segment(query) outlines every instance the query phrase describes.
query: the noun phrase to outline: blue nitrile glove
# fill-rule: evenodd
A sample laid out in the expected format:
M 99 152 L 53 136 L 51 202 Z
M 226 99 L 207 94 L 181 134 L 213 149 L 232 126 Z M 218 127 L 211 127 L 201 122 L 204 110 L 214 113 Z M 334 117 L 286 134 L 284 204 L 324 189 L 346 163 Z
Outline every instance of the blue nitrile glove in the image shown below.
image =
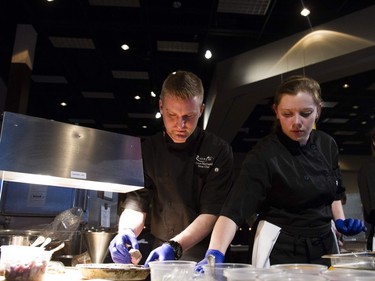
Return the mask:
M 204 273 L 203 266 L 204 265 L 208 264 L 207 256 L 212 255 L 215 257 L 215 263 L 223 263 L 225 258 L 224 254 L 217 250 L 209 249 L 206 251 L 205 258 L 196 265 L 195 270 L 195 271 L 199 273 Z
M 340 233 L 350 236 L 355 235 L 363 231 L 365 232 L 367 230 L 364 224 L 364 222 L 358 219 L 349 219 L 351 218 L 343 220 L 341 219 L 336 220 L 335 223 L 336 228 Z
M 175 260 L 175 257 L 173 247 L 170 245 L 165 243 L 151 251 L 146 261 L 145 262 L 144 266 L 146 267 L 150 266 L 147 264 L 152 261 L 159 260 L 159 261 L 170 260 Z
M 108 248 L 111 255 L 112 259 L 115 263 L 122 263 L 127 264 L 131 263 L 131 256 L 128 250 L 129 249 L 133 248 L 134 249 L 139 249 L 138 241 L 136 236 L 132 229 L 128 228 L 128 229 L 121 230 L 113 239 L 110 243 L 109 248 Z

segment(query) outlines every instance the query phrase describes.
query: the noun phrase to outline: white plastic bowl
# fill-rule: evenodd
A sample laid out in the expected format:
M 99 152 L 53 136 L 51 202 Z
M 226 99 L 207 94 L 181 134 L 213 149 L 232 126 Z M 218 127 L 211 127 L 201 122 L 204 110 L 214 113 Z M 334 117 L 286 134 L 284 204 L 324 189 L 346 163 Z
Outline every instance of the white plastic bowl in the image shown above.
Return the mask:
M 171 260 L 167 261 L 155 261 L 149 262 L 150 271 L 151 277 L 151 281 L 164 281 L 168 280 L 174 281 L 179 280 L 184 281 L 188 281 L 193 280 L 194 275 L 195 271 L 196 262 L 192 261 L 184 261 Z
M 48 263 L 51 258 L 51 253 L 47 251 L 40 247 L 21 246 L 15 245 L 5 245 L 1 247 L 1 258 L 0 263 L 1 267 L 4 271 L 5 280 L 10 281 L 14 280 L 21 281 L 42 281 L 46 272 Z

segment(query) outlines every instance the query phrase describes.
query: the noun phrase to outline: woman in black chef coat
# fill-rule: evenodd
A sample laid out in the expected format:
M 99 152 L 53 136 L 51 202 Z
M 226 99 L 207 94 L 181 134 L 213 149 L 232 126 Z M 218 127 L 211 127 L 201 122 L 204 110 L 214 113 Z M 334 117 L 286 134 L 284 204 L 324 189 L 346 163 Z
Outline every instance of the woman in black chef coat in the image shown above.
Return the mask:
M 162 115 L 165 130 L 145 140 L 142 144 L 142 151 L 145 181 L 145 188 L 127 195 L 123 212 L 120 218 L 118 235 L 111 242 L 109 248 L 113 261 L 120 263 L 131 263 L 128 247 L 138 249 L 137 237 L 143 229 L 147 212 L 151 215 L 151 232 L 155 238 L 154 249 L 149 255 L 145 263 L 155 260 L 187 259 L 199 261 L 207 249 L 210 234 L 233 181 L 233 154 L 229 144 L 216 136 L 198 127 L 197 123 L 204 110 L 204 92 L 202 82 L 195 74 L 185 71 L 178 71 L 169 75 L 163 84 L 159 102 L 159 108 Z
M 293 76 L 283 82 L 276 91 L 273 108 L 276 115 L 276 126 L 274 131 L 258 143 L 248 154 L 243 163 L 241 171 L 216 223 L 205 259 L 198 264 L 197 271 L 201 269 L 209 254 L 214 255 L 217 263 L 223 261 L 225 252 L 233 238 L 237 227 L 254 214 L 258 214 L 258 222 L 252 252 L 252 264 L 257 267 L 267 267 L 273 264 L 292 263 L 313 263 L 326 264 L 330 260 L 321 258 L 323 254 L 337 253 L 338 249 L 336 237 L 331 228 L 334 220 L 338 231 L 346 235 L 353 235 L 365 230 L 363 222 L 356 219 L 345 219 L 341 199 L 345 195 L 338 164 L 338 149 L 333 138 L 321 131 L 313 129 L 320 115 L 322 102 L 319 84 L 313 79 L 302 76 Z

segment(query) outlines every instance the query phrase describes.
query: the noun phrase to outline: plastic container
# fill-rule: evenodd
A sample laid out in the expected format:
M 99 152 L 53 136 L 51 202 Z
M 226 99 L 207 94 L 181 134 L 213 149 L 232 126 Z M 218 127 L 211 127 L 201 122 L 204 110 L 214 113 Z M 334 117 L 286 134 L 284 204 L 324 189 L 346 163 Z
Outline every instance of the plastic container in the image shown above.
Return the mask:
M 216 281 L 223 281 L 227 280 L 226 274 L 226 270 L 228 270 L 236 268 L 254 268 L 252 265 L 243 263 L 216 263 L 212 272 L 212 268 L 207 264 L 202 266 L 205 275 L 209 276 L 210 274 L 215 280 Z
M 264 275 L 259 276 L 258 279 L 260 281 L 310 281 L 325 281 L 329 280 L 322 276 L 313 275 L 300 273 L 292 273 L 284 272 L 283 273 Z
M 363 251 L 365 252 L 357 252 L 340 254 L 324 255 L 323 258 L 330 258 L 331 264 L 334 268 L 360 269 L 370 270 L 374 270 L 375 268 L 375 252 Z
M 375 280 L 375 271 L 369 270 L 347 269 L 334 269 L 332 270 L 327 270 L 322 272 L 321 275 L 327 278 L 328 280 L 333 281 L 355 281 L 364 280 L 362 281 L 369 280 Z
M 48 263 L 51 258 L 51 253 L 47 251 L 40 247 L 21 246 L 15 245 L 6 245 L 1 247 L 1 255 L 0 266 L 4 272 L 5 279 L 8 281 L 42 281 L 46 272 Z
M 324 265 L 318 264 L 312 264 L 297 263 L 293 264 L 283 264 L 271 265 L 271 268 L 281 269 L 282 270 L 289 273 L 302 273 L 306 274 L 319 275 L 322 271 L 327 270 L 328 267 Z
M 180 261 L 174 260 L 172 261 L 153 261 L 149 263 L 151 277 L 151 281 L 177 281 L 175 280 L 184 281 L 192 281 L 194 277 L 195 271 L 196 261 Z
M 245 267 L 247 268 L 230 268 L 225 270 L 224 275 L 226 276 L 227 280 L 228 281 L 243 281 L 258 280 L 254 278 L 256 278 L 264 274 L 270 275 L 273 274 L 278 274 L 284 272 L 280 269 L 262 268 L 255 268 L 253 267 L 249 268 Z

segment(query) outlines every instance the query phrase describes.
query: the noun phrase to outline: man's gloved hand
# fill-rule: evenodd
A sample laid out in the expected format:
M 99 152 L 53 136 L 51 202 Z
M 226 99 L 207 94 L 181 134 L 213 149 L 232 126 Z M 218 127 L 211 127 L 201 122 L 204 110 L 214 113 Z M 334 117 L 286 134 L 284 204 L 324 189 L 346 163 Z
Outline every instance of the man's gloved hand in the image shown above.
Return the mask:
M 335 223 L 336 229 L 341 233 L 345 235 L 351 236 L 367 230 L 364 224 L 364 222 L 358 219 L 349 219 L 351 218 L 343 220 L 341 219 L 336 220 Z
M 205 258 L 196 265 L 195 270 L 196 272 L 203 273 L 203 265 L 209 264 L 208 263 L 207 257 L 212 254 L 215 258 L 215 263 L 223 263 L 225 258 L 224 254 L 217 250 L 209 249 L 206 251 Z
M 112 259 L 115 263 L 122 263 L 126 264 L 131 263 L 131 255 L 129 252 L 130 249 L 139 249 L 138 241 L 136 236 L 132 229 L 128 228 L 128 229 L 121 230 L 113 239 L 110 243 L 109 248 L 108 248 L 111 255 Z
M 145 262 L 144 266 L 146 267 L 150 266 L 147 264 L 152 261 L 159 260 L 159 261 L 170 260 L 175 260 L 175 257 L 173 247 L 170 245 L 165 243 L 151 251 L 146 261 Z

